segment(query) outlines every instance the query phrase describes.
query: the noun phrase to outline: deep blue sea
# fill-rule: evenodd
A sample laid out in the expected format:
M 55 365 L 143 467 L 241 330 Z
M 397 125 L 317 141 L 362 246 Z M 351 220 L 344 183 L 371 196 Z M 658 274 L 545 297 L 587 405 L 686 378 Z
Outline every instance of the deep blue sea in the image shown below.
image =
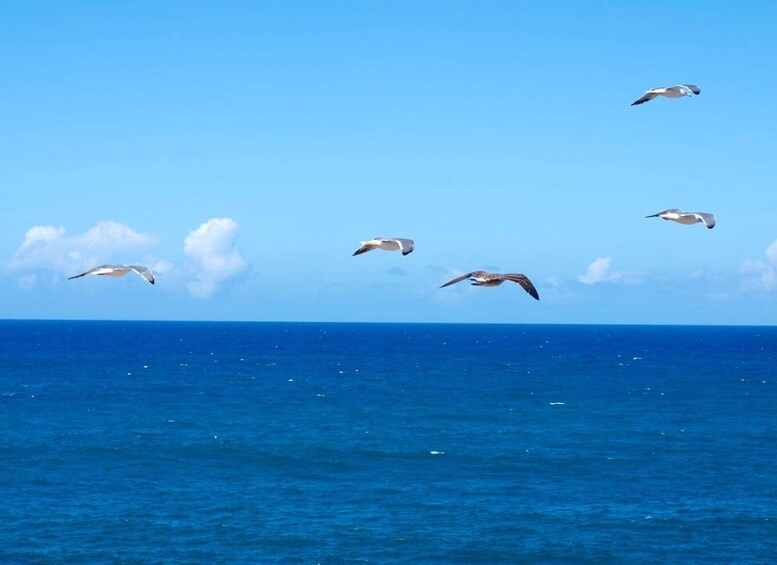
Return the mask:
M 777 327 L 571 326 L 0 321 L 0 563 L 777 563 Z

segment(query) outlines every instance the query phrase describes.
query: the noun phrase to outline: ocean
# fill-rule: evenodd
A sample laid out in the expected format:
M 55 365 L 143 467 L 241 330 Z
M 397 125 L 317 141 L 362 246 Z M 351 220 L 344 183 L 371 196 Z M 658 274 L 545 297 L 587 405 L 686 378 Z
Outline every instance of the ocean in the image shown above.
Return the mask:
M 0 321 L 0 563 L 777 563 L 777 328 L 629 326 Z

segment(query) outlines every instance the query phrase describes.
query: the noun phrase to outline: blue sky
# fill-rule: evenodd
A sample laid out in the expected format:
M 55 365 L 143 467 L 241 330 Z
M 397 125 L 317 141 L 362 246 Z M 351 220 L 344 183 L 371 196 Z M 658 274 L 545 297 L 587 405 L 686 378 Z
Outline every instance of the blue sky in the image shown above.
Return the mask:
M 761 2 L 657 2 L 531 2 L 26 2 L 0 5 L 0 60 L 4 74 L 0 98 L 0 196 L 5 214 L 0 229 L 0 318 L 581 323 L 774 324 L 777 319 L 777 111 L 774 106 L 777 5 Z M 455 275 L 479 269 L 526 273 L 536 284 L 542 299 L 536 303 L 516 286 L 437 288 Z M 154 288 L 136 277 L 65 279 L 83 269 L 105 262 L 148 264 L 158 275 Z M 409 256 L 378 251 L 352 258 L 360 241 L 381 235 L 414 238 L 417 250 Z M 716 213 L 717 227 L 683 226 L 643 216 L 672 207 Z M 648 88 L 685 82 L 700 85 L 701 96 L 629 106 Z

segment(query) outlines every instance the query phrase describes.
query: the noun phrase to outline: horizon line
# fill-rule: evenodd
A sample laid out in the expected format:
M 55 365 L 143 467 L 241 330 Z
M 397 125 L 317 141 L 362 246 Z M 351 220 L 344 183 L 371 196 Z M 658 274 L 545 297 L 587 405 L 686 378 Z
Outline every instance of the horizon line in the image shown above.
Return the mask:
M 571 322 L 460 322 L 376 321 L 334 321 L 300 320 L 195 320 L 119 319 L 58 318 L 0 318 L 0 323 L 7 322 L 70 322 L 97 323 L 101 322 L 116 323 L 157 323 L 161 324 L 172 323 L 215 324 L 281 324 L 372 325 L 450 325 L 507 326 L 606 326 L 621 327 L 625 326 L 634 327 L 728 327 L 755 328 L 775 328 L 777 325 L 761 324 L 742 324 L 728 323 L 716 324 L 648 323 L 626 322 L 622 323 L 608 322 L 597 323 L 587 322 L 583 323 Z

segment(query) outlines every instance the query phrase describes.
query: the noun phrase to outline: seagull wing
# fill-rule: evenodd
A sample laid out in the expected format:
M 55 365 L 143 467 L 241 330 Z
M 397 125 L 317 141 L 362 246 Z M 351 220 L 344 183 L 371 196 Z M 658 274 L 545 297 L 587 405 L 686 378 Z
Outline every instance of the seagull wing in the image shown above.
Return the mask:
M 694 215 L 702 222 L 703 222 L 708 229 L 712 229 L 716 224 L 716 220 L 714 215 L 709 213 L 695 213 Z
M 648 91 L 640 98 L 635 101 L 631 104 L 632 106 L 642 104 L 646 102 L 651 100 L 659 95 L 654 89 Z
M 151 284 L 155 283 L 154 277 L 150 269 L 144 266 L 129 265 L 128 268 L 140 276 L 144 279 Z
M 353 253 L 353 256 L 359 255 L 377 248 L 377 245 L 373 243 L 367 242 L 361 242 L 362 246 Z
M 698 86 L 691 84 L 685 84 L 681 85 L 677 85 L 683 87 L 691 91 L 693 94 L 698 95 L 700 94 L 700 89 Z
M 525 275 L 521 274 L 506 274 L 499 277 L 505 280 L 512 281 L 517 283 L 528 293 L 537 300 L 539 300 L 539 296 L 537 290 L 529 279 Z
M 69 280 L 82 277 L 88 275 L 102 275 L 111 273 L 116 269 L 112 266 L 108 265 L 104 265 L 95 267 L 77 275 L 67 278 Z
M 467 279 L 475 274 L 475 272 L 471 272 L 466 274 L 465 274 L 458 277 L 446 283 L 439 288 L 443 288 L 449 286 Z
M 414 241 L 410 239 L 398 238 L 394 240 L 397 241 L 399 245 L 402 255 L 407 255 L 414 250 Z

